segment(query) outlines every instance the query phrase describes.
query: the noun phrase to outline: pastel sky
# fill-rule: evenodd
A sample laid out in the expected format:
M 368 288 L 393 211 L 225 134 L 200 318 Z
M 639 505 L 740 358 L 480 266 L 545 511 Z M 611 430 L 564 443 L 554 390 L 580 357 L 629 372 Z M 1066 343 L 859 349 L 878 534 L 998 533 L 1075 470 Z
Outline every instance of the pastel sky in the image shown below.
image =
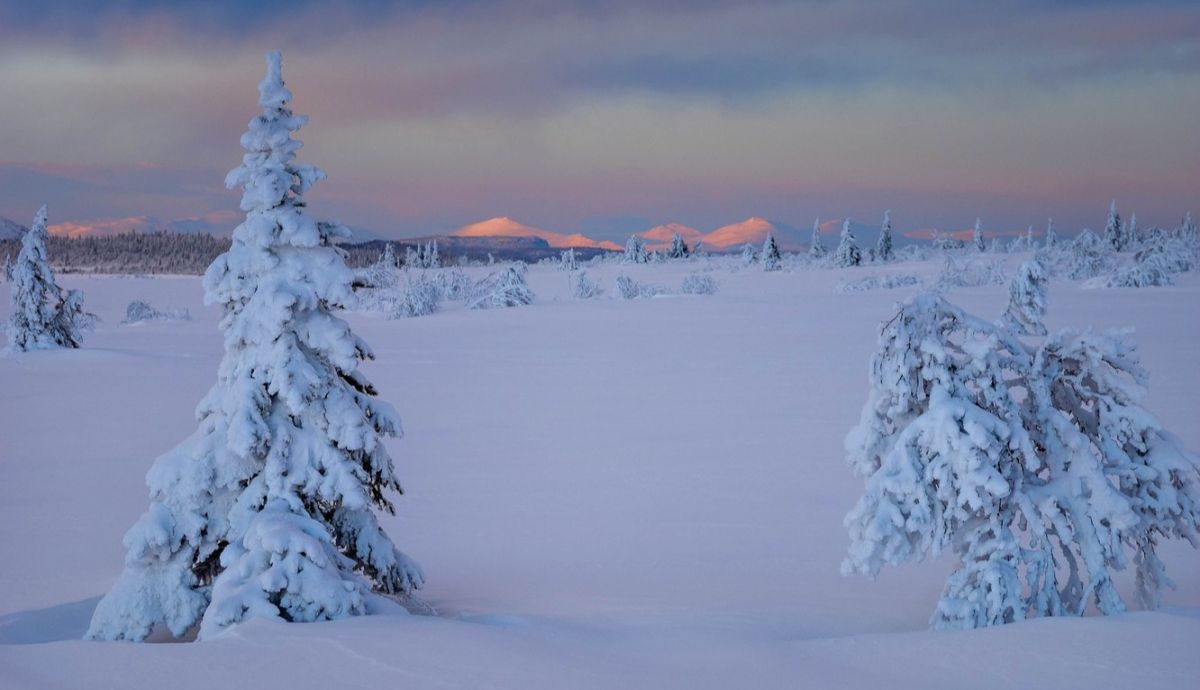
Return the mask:
M 780 2 L 645 2 L 564 0 L 559 2 L 331 2 L 210 0 L 202 3 L 0 0 L 0 215 L 27 223 L 40 203 L 49 203 L 52 222 L 83 228 L 144 216 L 177 227 L 230 229 L 238 220 L 237 195 L 222 188 L 224 173 L 241 159 L 237 140 L 252 115 L 265 52 L 279 48 L 297 111 L 311 116 L 302 156 L 330 174 L 310 195 L 313 211 L 388 238 L 430 234 L 501 214 L 538 227 L 615 240 L 660 223 L 677 222 L 707 230 L 754 215 L 803 228 L 816 216 L 878 219 L 889 208 L 899 230 L 968 228 L 978 214 L 995 231 L 1043 225 L 1048 215 L 1064 230 L 1102 225 L 1110 197 L 1148 224 L 1175 225 L 1185 211 L 1200 212 L 1200 5 L 1195 1 L 917 2 L 913 0 Z

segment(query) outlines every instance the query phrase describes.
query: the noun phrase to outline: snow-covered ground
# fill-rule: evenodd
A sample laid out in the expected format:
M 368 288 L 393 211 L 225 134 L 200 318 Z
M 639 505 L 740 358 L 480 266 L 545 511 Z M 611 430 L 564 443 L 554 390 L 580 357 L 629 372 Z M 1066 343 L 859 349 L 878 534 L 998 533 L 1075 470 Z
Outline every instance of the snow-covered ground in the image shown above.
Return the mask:
M 868 362 L 881 324 L 916 287 L 839 294 L 837 283 L 869 274 L 935 273 L 935 263 L 873 269 L 731 272 L 721 262 L 717 295 L 611 300 L 617 273 L 675 290 L 696 264 L 586 268 L 607 290 L 598 300 L 573 301 L 566 273 L 544 265 L 528 270 L 538 301 L 529 307 L 468 312 L 456 304 L 433 316 L 396 320 L 352 314 L 351 323 L 377 351 L 365 371 L 403 416 L 406 437 L 391 446 L 406 493 L 384 525 L 399 546 L 422 564 L 429 580 L 421 595 L 439 616 L 379 615 L 319 624 L 247 623 L 196 645 L 80 642 L 94 606 L 122 569 L 122 534 L 148 505 L 143 476 L 152 461 L 195 429 L 192 410 L 214 380 L 222 347 L 214 313 L 202 306 L 199 278 L 64 277 L 60 283 L 86 291 L 86 306 L 103 320 L 81 349 L 0 357 L 0 688 L 195 688 L 264 686 L 294 688 L 417 688 L 1194 687 L 1200 678 L 1200 555 L 1186 544 L 1168 544 L 1160 550 L 1178 589 L 1166 594 L 1164 609 L 1105 618 L 1045 619 L 971 632 L 930 632 L 926 625 L 952 563 L 944 560 L 886 570 L 877 581 L 838 574 L 848 540 L 841 521 L 863 489 L 844 464 L 842 444 L 866 397 Z M 1048 326 L 1134 326 L 1151 379 L 1148 407 L 1193 449 L 1200 449 L 1200 276 L 1186 273 L 1175 287 L 1107 290 L 1054 281 Z M 190 312 L 194 320 L 121 325 L 126 305 L 135 299 Z M 957 290 L 950 300 L 982 315 L 999 315 L 1008 295 L 1004 286 Z M 1129 602 L 1130 577 L 1119 580 Z M 0 316 L 8 318 L 6 286 Z

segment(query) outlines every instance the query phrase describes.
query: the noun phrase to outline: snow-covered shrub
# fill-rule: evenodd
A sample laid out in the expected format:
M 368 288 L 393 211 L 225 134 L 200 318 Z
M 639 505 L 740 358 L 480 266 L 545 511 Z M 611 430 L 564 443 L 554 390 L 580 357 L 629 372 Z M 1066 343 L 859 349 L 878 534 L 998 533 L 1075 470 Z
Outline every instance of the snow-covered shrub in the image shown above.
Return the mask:
M 429 279 L 422 273 L 414 280 L 410 278 L 407 282 L 405 289 L 396 301 L 393 309 L 389 315 L 392 318 L 410 318 L 429 315 L 435 313 L 438 309 L 442 293 L 437 283 Z
M 359 276 L 367 288 L 392 288 L 398 284 L 397 272 L 398 262 L 392 243 L 387 243 L 378 260 L 360 271 Z
M 531 304 L 536 297 L 525 281 L 525 264 L 508 265 L 503 270 L 490 274 L 475 285 L 472 292 L 473 296 L 469 301 L 468 309 L 504 308 Z
M 652 297 L 665 293 L 665 290 L 657 286 L 644 284 L 640 283 L 629 277 L 624 275 L 618 275 L 615 282 L 616 287 L 615 294 L 621 299 L 630 299 Z
M 1066 271 L 1067 277 L 1074 280 L 1084 280 L 1093 278 L 1112 271 L 1115 265 L 1115 259 L 1112 254 L 1110 247 L 1089 230 L 1085 229 L 1069 244 Z
M 143 300 L 133 300 L 127 306 L 125 318 L 121 323 L 132 324 L 150 321 L 190 320 L 190 315 L 187 309 L 175 310 L 170 309 L 158 310 L 149 303 Z
M 949 234 L 940 232 L 935 230 L 931 242 L 933 248 L 937 251 L 946 253 L 953 252 L 958 252 L 966 248 L 966 243 L 962 240 L 955 238 Z M 995 238 L 993 242 L 999 242 Z
M 575 281 L 573 293 L 576 299 L 589 299 L 600 296 L 603 292 L 603 288 L 596 282 L 590 279 L 584 270 L 577 274 Z
M 1110 573 L 1132 562 L 1137 567 L 1137 598 L 1144 607 L 1156 606 L 1161 586 L 1169 582 L 1155 549 L 1162 538 L 1200 539 L 1200 462 L 1142 406 L 1146 378 L 1127 333 L 1060 332 L 1037 346 L 1025 343 L 1005 322 L 991 323 L 967 313 L 933 293 L 911 298 L 885 326 L 872 365 L 870 393 L 860 421 L 846 438 L 847 462 L 866 482 L 865 493 L 845 520 L 852 542 L 842 572 L 875 575 L 884 565 L 915 561 L 951 548 L 960 560 L 930 621 L 936 628 L 972 628 L 1011 622 L 1034 616 L 1079 615 L 1092 603 L 1104 615 L 1125 610 Z
M 944 257 L 943 266 L 934 282 L 934 290 L 943 292 L 955 289 L 1004 284 L 1008 279 L 1003 267 L 1003 261 L 983 258 L 959 258 L 948 252 Z
M 459 301 L 469 299 L 473 284 L 463 271 L 459 269 L 446 271 L 438 271 L 435 280 L 441 298 L 448 301 Z
M 839 267 L 848 267 L 857 266 L 862 263 L 862 254 L 851 228 L 851 218 L 845 218 L 843 224 L 838 245 L 833 258 L 833 265 Z
M 717 282 L 713 277 L 696 273 L 692 273 L 684 277 L 680 291 L 685 294 L 711 295 L 716 293 L 718 287 Z
M 56 283 L 48 262 L 46 249 L 47 225 L 46 206 L 41 206 L 31 227 L 21 238 L 21 249 L 11 271 L 11 298 L 12 312 L 8 323 L 7 334 L 10 349 L 15 352 L 44 349 L 65 348 L 78 348 L 82 339 L 82 332 L 89 328 L 95 317 L 82 311 L 83 295 L 79 290 L 65 291 Z
M 259 84 L 261 114 L 253 118 L 241 140 L 246 153 L 241 164 L 226 176 L 227 187 L 242 187 L 246 220 L 233 231 L 231 248 L 211 264 L 204 278 L 206 302 L 219 306 L 225 351 L 216 383 L 198 407 L 199 427 L 191 437 L 156 461 L 147 476 L 151 506 L 125 536 L 127 553 L 123 575 L 96 608 L 87 638 L 142 641 L 161 622 L 177 637 L 200 621 L 200 639 L 254 616 L 304 622 L 364 613 L 369 590 L 402 594 L 422 586 L 422 572 L 382 531 L 374 510 L 393 512 L 388 493 L 401 491 L 383 437 L 399 435 L 401 424 L 392 406 L 375 398 L 376 391 L 357 366 L 374 354 L 336 313 L 354 305 L 353 277 L 334 241 L 349 234 L 345 227 L 312 219 L 302 197 L 325 173 L 294 158 L 302 143 L 291 136 L 307 121 L 290 110 L 291 93 L 283 86 L 280 53 L 270 53 L 266 78 Z
M 1159 229 L 1154 229 L 1148 234 L 1141 247 L 1134 255 L 1134 259 L 1131 265 L 1117 269 L 1102 282 L 1105 287 L 1140 287 L 1165 286 L 1174 284 L 1172 274 L 1185 272 L 1193 269 L 1196 264 L 1196 246 L 1190 246 L 1179 236 L 1173 235 Z
M 648 263 L 650 259 L 646 249 L 644 240 L 640 237 L 636 235 L 632 235 L 627 242 L 624 251 L 622 260 L 626 263 Z
M 778 271 L 781 267 L 781 255 L 777 244 L 772 234 L 768 233 L 767 237 L 764 243 L 761 255 L 761 264 L 763 271 L 767 272 Z
M 845 293 L 861 292 L 882 289 L 892 289 L 917 285 L 922 281 L 915 275 L 899 274 L 900 275 L 870 276 L 840 283 L 836 288 L 838 292 Z
M 928 260 L 934 255 L 935 249 L 930 245 L 914 243 L 905 245 L 895 251 L 896 260 L 902 262 L 916 262 Z

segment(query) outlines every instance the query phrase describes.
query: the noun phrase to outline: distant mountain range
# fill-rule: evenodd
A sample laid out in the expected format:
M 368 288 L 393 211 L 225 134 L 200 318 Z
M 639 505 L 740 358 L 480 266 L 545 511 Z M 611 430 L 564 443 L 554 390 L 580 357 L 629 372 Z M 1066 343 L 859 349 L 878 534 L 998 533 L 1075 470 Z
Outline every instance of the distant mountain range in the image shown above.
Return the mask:
M 15 239 L 22 237 L 27 230 L 27 227 L 23 225 L 10 220 L 6 218 L 0 217 L 0 240 Z
M 498 258 L 540 258 L 568 248 L 591 250 L 588 254 L 606 251 L 621 251 L 624 244 L 606 240 L 596 240 L 579 233 L 567 234 L 531 226 L 507 217 L 496 217 L 463 226 L 448 234 L 396 239 L 392 241 L 402 245 L 437 239 L 443 253 L 460 254 L 482 257 L 489 253 Z M 752 217 L 706 232 L 678 223 L 662 224 L 638 233 L 650 249 L 666 249 L 677 232 L 692 247 L 701 242 L 709 252 L 736 251 L 746 244 L 762 245 L 768 234 L 773 235 L 783 251 L 805 251 L 811 239 L 811 231 L 759 217 Z M 143 233 L 161 231 L 185 234 L 205 233 L 217 236 L 228 236 L 229 229 L 237 222 L 236 214 L 222 212 L 196 218 L 167 221 L 147 216 L 67 222 L 50 225 L 51 235 L 72 237 L 109 236 L 127 232 Z M 851 222 L 861 246 L 873 244 L 879 233 L 878 225 Z M 27 230 L 22 224 L 0 217 L 0 240 L 19 237 Z M 353 228 L 350 244 L 382 244 L 387 240 L 368 230 Z M 828 245 L 835 241 L 842 224 L 842 219 L 831 219 L 820 223 L 821 233 L 829 238 Z

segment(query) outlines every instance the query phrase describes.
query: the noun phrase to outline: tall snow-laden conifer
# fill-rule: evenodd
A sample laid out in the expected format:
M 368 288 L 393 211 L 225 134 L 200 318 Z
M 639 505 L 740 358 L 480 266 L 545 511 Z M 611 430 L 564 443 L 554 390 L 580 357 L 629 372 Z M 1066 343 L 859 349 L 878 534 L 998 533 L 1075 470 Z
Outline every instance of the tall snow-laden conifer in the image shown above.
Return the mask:
M 772 234 L 768 233 L 762 250 L 761 261 L 762 267 L 764 271 L 768 272 L 780 270 L 781 266 L 781 255 L 777 244 Z
M 819 219 L 814 219 L 812 236 L 808 254 L 811 259 L 820 259 L 826 256 L 827 251 L 821 239 Z
M 1049 218 L 1047 223 L 1046 238 L 1043 246 L 1048 249 L 1051 249 L 1057 246 L 1058 240 L 1056 230 L 1052 218 Z
M 895 257 L 894 252 L 892 232 L 892 226 L 890 218 L 890 210 L 885 212 L 881 228 L 881 232 L 876 246 L 875 255 L 875 259 L 880 262 L 891 262 Z
M 834 265 L 840 267 L 848 267 L 861 265 L 862 259 L 862 254 L 851 228 L 851 218 L 846 218 L 843 223 L 839 243 L 834 256 Z
M 1111 203 L 1103 237 L 1104 242 L 1114 251 L 1122 251 L 1125 247 L 1126 243 L 1123 234 L 1123 229 L 1120 215 L 1118 211 L 1116 202 L 1114 198 Z
M 980 253 L 985 252 L 987 248 L 984 239 L 982 231 L 981 219 L 977 218 L 974 226 L 972 238 L 974 247 Z
M 10 272 L 12 311 L 8 326 L 9 348 L 15 352 L 43 349 L 66 348 L 78 348 L 82 339 L 81 332 L 83 294 L 76 290 L 64 291 L 56 283 L 48 262 L 46 247 L 47 227 L 46 207 L 42 206 L 37 213 L 30 230 L 23 235 L 21 248 L 15 264 L 6 270 Z
M 672 236 L 670 249 L 667 254 L 667 258 L 677 259 L 686 258 L 689 254 L 689 249 L 681 233 L 675 232 Z
M 399 551 L 380 527 L 374 509 L 393 511 L 387 494 L 401 491 L 382 437 L 400 434 L 399 418 L 357 368 L 373 353 L 335 312 L 353 305 L 352 274 L 332 240 L 348 233 L 340 225 L 313 220 L 302 197 L 325 173 L 294 159 L 301 143 L 291 135 L 308 121 L 288 108 L 292 97 L 282 81 L 280 54 L 268 54 L 266 76 L 259 86 L 261 114 L 252 119 L 240 142 L 247 153 L 226 179 L 227 187 L 244 189 L 241 206 L 247 218 L 233 233 L 232 247 L 209 267 L 204 279 L 206 303 L 219 305 L 225 349 L 216 384 L 198 406 L 199 429 L 178 447 L 157 460 L 148 475 L 152 506 L 126 535 L 126 568 L 117 584 L 96 608 L 88 638 L 143 640 L 155 624 L 163 623 L 178 637 L 200 620 L 201 639 L 252 616 L 304 622 L 364 613 L 369 590 L 403 594 L 423 584 L 419 567 Z
M 636 235 L 632 235 L 628 240 L 624 250 L 623 259 L 624 263 L 648 263 L 650 258 L 645 246 L 644 240 L 640 237 Z

